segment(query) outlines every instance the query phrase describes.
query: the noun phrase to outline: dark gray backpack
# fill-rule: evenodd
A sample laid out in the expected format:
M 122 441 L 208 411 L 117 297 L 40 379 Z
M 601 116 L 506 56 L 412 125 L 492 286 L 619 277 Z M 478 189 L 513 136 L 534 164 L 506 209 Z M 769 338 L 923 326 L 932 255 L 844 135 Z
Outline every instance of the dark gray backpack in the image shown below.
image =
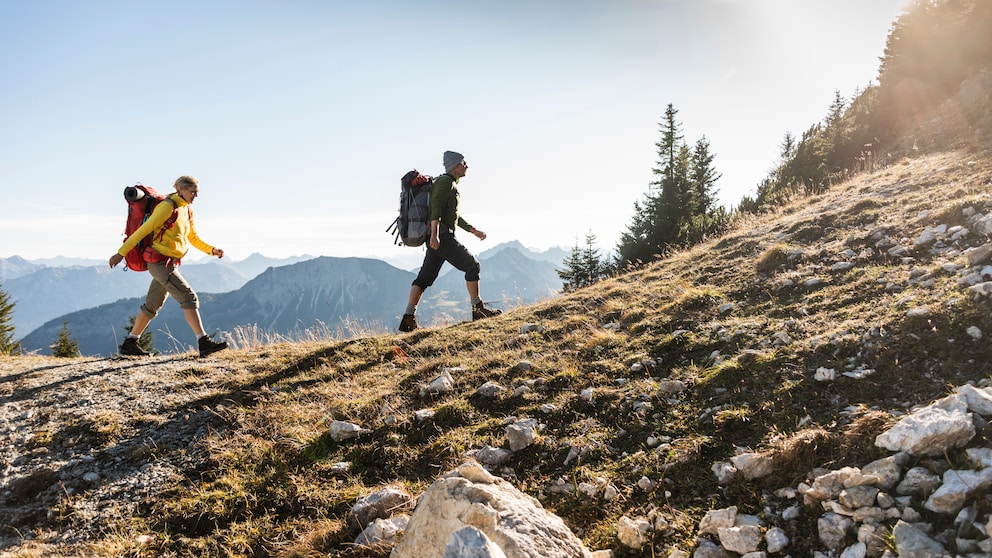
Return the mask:
M 415 247 L 423 245 L 430 237 L 430 196 L 433 185 L 433 178 L 422 174 L 415 169 L 405 174 L 401 179 L 401 188 L 399 214 L 396 220 L 385 230 L 395 235 L 394 244 Z

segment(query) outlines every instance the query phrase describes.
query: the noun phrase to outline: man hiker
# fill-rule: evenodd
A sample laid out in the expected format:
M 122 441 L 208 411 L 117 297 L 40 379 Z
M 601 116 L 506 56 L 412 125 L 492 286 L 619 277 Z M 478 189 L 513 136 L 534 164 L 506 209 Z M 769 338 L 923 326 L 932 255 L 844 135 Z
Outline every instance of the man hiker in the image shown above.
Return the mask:
M 199 192 L 198 180 L 190 176 L 182 176 L 173 184 L 176 192 L 158 204 L 145 223 L 127 238 L 119 250 L 108 260 L 111 268 L 119 264 L 127 253 L 149 234 L 155 234 L 151 245 L 145 253 L 148 271 L 152 278 L 144 303 L 135 318 L 133 328 L 120 347 L 119 354 L 126 356 L 149 356 L 138 344 L 138 339 L 161 308 L 169 295 L 177 300 L 184 312 L 184 318 L 198 339 L 199 355 L 203 357 L 227 348 L 227 342 L 216 342 L 205 333 L 200 315 L 197 295 L 179 272 L 180 261 L 191 245 L 208 254 L 222 258 L 225 252 L 208 244 L 197 235 L 194 225 L 191 205 Z M 175 223 L 161 231 L 175 210 L 176 214 Z
M 486 239 L 486 234 L 471 225 L 459 215 L 459 194 L 455 184 L 466 175 L 468 166 L 463 156 L 457 152 L 445 151 L 443 155 L 444 174 L 434 179 L 430 202 L 430 237 L 422 266 L 410 289 L 407 307 L 399 326 L 399 331 L 408 332 L 417 329 L 416 308 L 424 292 L 436 279 L 444 262 L 449 263 L 465 274 L 466 287 L 471 300 L 473 321 L 501 314 L 501 310 L 486 308 L 480 296 L 480 263 L 455 237 L 456 226 L 472 234 L 481 240 Z

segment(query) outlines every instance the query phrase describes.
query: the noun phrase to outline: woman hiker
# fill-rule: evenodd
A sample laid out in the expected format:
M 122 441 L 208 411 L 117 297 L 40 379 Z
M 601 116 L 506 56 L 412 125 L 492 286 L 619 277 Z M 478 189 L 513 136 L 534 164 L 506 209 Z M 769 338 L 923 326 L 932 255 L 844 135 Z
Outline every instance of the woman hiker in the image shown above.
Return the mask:
M 227 342 L 217 342 L 205 333 L 199 311 L 199 302 L 196 294 L 179 271 L 180 260 L 188 251 L 190 245 L 210 255 L 222 258 L 225 252 L 206 243 L 196 234 L 191 205 L 199 193 L 198 181 L 190 176 L 182 176 L 173 184 L 176 192 L 158 204 L 145 223 L 127 238 L 117 252 L 108 261 L 112 269 L 123 260 L 125 255 L 149 234 L 156 233 L 150 246 L 145 252 L 148 271 L 152 278 L 144 303 L 135 318 L 133 328 L 118 350 L 121 356 L 149 356 L 138 344 L 138 339 L 161 308 L 169 294 L 177 300 L 184 312 L 185 319 L 198 340 L 199 356 L 204 357 L 228 347 Z M 167 224 L 174 211 L 177 216 L 171 225 Z

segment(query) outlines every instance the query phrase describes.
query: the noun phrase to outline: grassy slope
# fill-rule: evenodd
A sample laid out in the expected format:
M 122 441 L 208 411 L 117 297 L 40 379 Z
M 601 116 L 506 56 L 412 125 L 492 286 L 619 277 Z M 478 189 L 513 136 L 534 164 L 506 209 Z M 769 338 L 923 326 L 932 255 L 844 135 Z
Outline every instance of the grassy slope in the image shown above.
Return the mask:
M 936 257 L 917 253 L 912 263 L 878 253 L 858 259 L 849 271 L 830 271 L 846 248 L 861 253 L 876 242 L 869 235 L 883 226 L 906 245 L 932 223 L 964 224 L 963 207 L 984 208 L 992 181 L 990 154 L 956 152 L 904 160 L 869 175 L 860 175 L 814 199 L 803 199 L 705 244 L 632 273 L 488 321 L 335 343 L 277 345 L 225 356 L 245 369 L 226 386 L 231 431 L 208 441 L 209 462 L 106 539 L 95 543 L 93 552 L 141 555 L 386 556 L 388 551 L 356 550 L 350 544 L 358 533 L 346 521 L 356 497 L 384 484 L 400 483 L 416 494 L 463 460 L 466 450 L 502 445 L 508 417 L 535 417 L 545 425 L 537 444 L 515 454 L 502 474 L 565 519 L 592 549 L 615 548 L 617 557 L 643 554 L 618 547 L 613 529 L 621 515 L 637 516 L 656 508 L 667 516 L 675 531 L 654 544 L 690 549 L 698 521 L 708 509 L 735 504 L 745 512 L 760 513 L 762 490 L 796 485 L 812 468 L 862 464 L 878 455 L 871 443 L 897 409 L 945 395 L 951 386 L 991 376 L 992 349 L 987 341 L 973 342 L 964 329 L 973 325 L 992 335 L 989 301 L 973 301 Z M 710 465 L 730 458 L 738 447 L 776 451 L 778 470 L 773 480 L 718 487 Z M 609 503 L 578 495 L 541 494 L 559 477 L 575 484 L 602 476 L 616 485 L 623 496 Z M 421 396 L 421 388 L 445 367 L 460 366 L 455 393 L 441 397 Z M 335 443 L 325 433 L 330 418 L 357 422 L 373 432 L 356 440 Z M 811 378 L 818 367 L 875 369 L 873 376 L 819 384 Z M 510 389 L 492 401 L 473 394 L 490 379 Z M 794 536 L 793 555 L 801 555 L 815 537 L 809 524 Z M 681 380 L 691 387 L 676 397 L 657 390 L 659 379 Z M 437 411 L 432 422 L 416 424 L 412 412 L 429 406 Z M 353 463 L 349 476 L 334 476 L 329 469 L 338 460 Z M 664 483 L 649 494 L 635 485 L 644 476 Z M 589 448 L 581 459 L 563 465 L 572 446 Z M 916 268 L 934 281 L 918 286 L 908 281 Z M 927 317 L 909 318 L 906 311 L 919 305 L 931 309 Z M 544 332 L 520 334 L 524 323 L 540 323 Z M 512 389 L 528 381 L 533 390 L 512 398 Z M 630 365 L 648 359 L 657 364 L 633 373 Z M 652 410 L 638 413 L 634 403 L 647 401 Z M 663 440 L 660 449 L 646 446 L 651 436 Z M 903 287 L 888 291 L 882 277 Z M 528 371 L 515 367 L 523 359 L 533 364 Z M 557 407 L 551 414 L 540 409 L 547 402 Z M 579 393 L 594 388 L 591 402 Z M 142 547 L 133 540 L 151 533 Z M 819 277 L 819 286 L 802 285 Z M 389 414 L 400 421 L 388 427 Z

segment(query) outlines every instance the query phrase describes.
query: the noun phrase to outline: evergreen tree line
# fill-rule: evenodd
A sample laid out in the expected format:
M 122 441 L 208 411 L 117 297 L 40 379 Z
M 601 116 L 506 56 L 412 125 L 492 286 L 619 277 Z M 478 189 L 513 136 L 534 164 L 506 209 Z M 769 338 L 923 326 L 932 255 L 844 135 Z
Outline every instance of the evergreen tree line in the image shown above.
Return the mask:
M 651 183 L 644 199 L 634 203 L 634 215 L 611 256 L 601 260 L 594 246 L 595 235 L 588 233 L 584 248 L 577 243 L 559 271 L 566 291 L 585 286 L 628 267 L 646 263 L 677 249 L 688 247 L 726 230 L 741 215 L 763 212 L 795 196 L 821 194 L 833 183 L 847 178 L 850 173 L 873 170 L 885 154 L 895 151 L 902 135 L 945 100 L 957 94 L 964 80 L 984 69 L 992 69 L 992 0 L 914 0 L 891 26 L 879 67 L 878 83 L 854 92 L 849 103 L 837 90 L 824 118 L 797 137 L 787 131 L 780 145 L 779 159 L 770 174 L 757 185 L 755 196 L 745 196 L 732 211 L 716 205 L 713 185 L 720 177 L 713 162 L 715 158 L 704 136 L 691 147 L 683 139 L 676 109 L 669 103 L 660 127 L 661 139 L 657 144 L 659 161 L 653 171 L 657 179 Z M 986 115 L 965 115 L 973 120 Z
M 656 178 L 650 185 L 644 200 L 634 204 L 634 215 L 626 231 L 622 234 L 617 247 L 619 265 L 635 265 L 648 262 L 675 249 L 686 247 L 698 243 L 710 234 L 722 231 L 730 221 L 731 214 L 716 203 L 715 182 L 721 177 L 714 165 L 715 157 L 705 136 L 696 141 L 691 148 L 684 140 L 675 107 L 669 103 L 661 127 L 661 140 L 656 144 L 659 161 L 652 171 Z
M 938 105 L 958 93 L 963 82 L 981 70 L 992 67 L 992 3 L 987 0 L 917 0 L 892 24 L 880 62 L 878 82 L 854 93 L 849 104 L 837 91 L 824 120 L 811 126 L 798 139 L 787 132 L 780 145 L 780 158 L 773 170 L 758 186 L 755 197 L 744 197 L 737 209 L 742 212 L 755 213 L 768 209 L 795 195 L 815 195 L 823 192 L 834 182 L 846 178 L 850 172 L 873 171 L 880 158 L 889 153 L 898 154 L 898 141 L 908 130 L 926 120 Z M 970 121 L 985 115 L 966 115 Z
M 677 119 L 678 110 L 670 103 L 660 124 L 661 138 L 656 144 L 658 160 L 652 171 L 656 178 L 650 184 L 644 200 L 634 202 L 634 214 L 627 229 L 622 235 L 613 254 L 603 259 L 595 245 L 595 236 L 591 231 L 586 235 L 584 247 L 576 243 L 558 271 L 565 292 L 586 286 L 630 267 L 646 263 L 673 250 L 691 246 L 711 235 L 722 232 L 732 221 L 733 213 L 717 204 L 715 185 L 720 176 L 714 164 L 715 158 L 704 135 L 690 147 L 684 140 L 681 123 Z

